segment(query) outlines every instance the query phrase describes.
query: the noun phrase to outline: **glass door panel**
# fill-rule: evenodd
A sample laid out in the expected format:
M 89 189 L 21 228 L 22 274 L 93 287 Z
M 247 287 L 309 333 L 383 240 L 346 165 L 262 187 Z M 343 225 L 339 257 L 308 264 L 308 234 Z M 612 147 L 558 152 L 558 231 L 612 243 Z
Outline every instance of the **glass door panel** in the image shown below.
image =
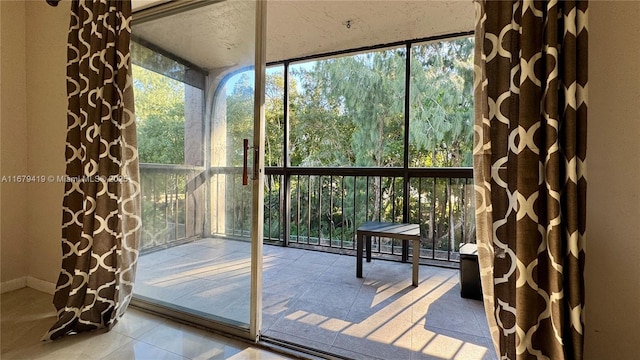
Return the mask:
M 262 218 L 259 213 L 262 207 L 260 142 L 261 134 L 262 76 L 255 75 L 264 71 L 262 49 L 256 66 L 256 24 L 263 25 L 260 1 L 212 1 L 171 4 L 134 15 L 132 31 L 132 58 L 140 159 L 143 227 L 134 303 L 213 327 L 221 325 L 242 329 L 254 337 L 259 327 L 259 297 Z

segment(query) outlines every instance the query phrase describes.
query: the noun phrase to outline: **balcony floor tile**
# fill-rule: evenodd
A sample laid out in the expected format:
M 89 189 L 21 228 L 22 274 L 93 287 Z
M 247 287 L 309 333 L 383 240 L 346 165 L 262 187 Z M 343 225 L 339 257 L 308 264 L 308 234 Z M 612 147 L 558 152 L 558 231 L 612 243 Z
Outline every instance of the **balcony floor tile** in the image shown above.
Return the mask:
M 355 278 L 355 258 L 351 256 L 270 245 L 264 245 L 263 258 L 263 322 L 262 331 L 264 335 L 357 359 L 490 359 L 495 358 L 482 302 L 460 298 L 459 272 L 455 269 L 420 266 L 419 287 L 411 286 L 411 264 L 374 259 L 369 263 L 363 263 L 363 278 Z M 141 256 L 135 293 L 208 312 L 214 315 L 244 321 L 248 318 L 250 259 L 248 242 L 215 239 L 203 239 L 195 242 Z

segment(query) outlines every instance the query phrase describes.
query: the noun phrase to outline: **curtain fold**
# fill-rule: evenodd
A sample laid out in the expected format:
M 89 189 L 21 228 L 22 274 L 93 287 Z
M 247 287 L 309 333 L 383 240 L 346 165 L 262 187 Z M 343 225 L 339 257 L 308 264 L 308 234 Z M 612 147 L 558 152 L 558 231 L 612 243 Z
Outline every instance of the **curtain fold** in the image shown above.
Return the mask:
M 140 198 L 138 161 L 129 50 L 131 11 L 130 1 L 114 0 L 74 0 L 71 5 L 71 17 L 68 41 L 67 83 L 68 99 L 66 151 L 66 174 L 62 226 L 62 264 L 53 301 L 59 318 L 42 340 L 52 340 L 67 334 L 103 328 L 110 329 L 124 312 L 131 297 L 138 251 L 138 234 L 140 227 Z
M 475 115 L 474 173 L 476 193 L 477 239 L 485 306 L 496 351 L 502 359 L 581 359 L 583 355 L 584 315 L 584 283 L 583 274 L 585 255 L 587 82 L 587 1 L 498 1 L 476 0 Z

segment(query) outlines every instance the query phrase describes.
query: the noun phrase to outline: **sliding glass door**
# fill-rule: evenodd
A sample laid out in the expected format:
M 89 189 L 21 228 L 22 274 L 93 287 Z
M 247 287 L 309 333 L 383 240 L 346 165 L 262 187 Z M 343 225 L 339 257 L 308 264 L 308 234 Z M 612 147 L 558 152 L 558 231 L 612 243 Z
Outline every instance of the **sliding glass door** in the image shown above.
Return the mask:
M 170 3 L 134 14 L 132 56 L 142 184 L 143 235 L 133 304 L 209 327 L 218 328 L 255 339 L 260 326 L 260 298 L 263 207 L 263 157 L 262 153 L 264 86 L 264 1 L 195 1 Z

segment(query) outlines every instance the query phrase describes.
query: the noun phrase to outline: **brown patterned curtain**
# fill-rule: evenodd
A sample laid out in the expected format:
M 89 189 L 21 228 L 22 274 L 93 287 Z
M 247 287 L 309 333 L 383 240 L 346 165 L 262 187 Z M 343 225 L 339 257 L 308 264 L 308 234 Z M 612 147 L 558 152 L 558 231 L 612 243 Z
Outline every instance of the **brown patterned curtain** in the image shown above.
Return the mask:
M 583 355 L 584 315 L 584 263 L 586 180 L 587 72 L 587 1 L 498 1 L 476 0 L 476 90 L 474 169 L 475 175 L 479 254 L 485 305 L 496 349 L 501 359 L 581 359 Z
M 68 41 L 67 85 L 68 95 L 68 128 L 66 144 L 66 178 L 63 206 L 62 235 L 62 266 L 53 300 L 58 319 L 43 339 L 51 340 L 66 334 L 102 328 L 110 329 L 125 310 L 131 297 L 137 257 L 137 240 L 140 224 L 139 175 L 129 50 L 131 10 L 130 0 L 74 1 L 71 6 L 71 17 Z

